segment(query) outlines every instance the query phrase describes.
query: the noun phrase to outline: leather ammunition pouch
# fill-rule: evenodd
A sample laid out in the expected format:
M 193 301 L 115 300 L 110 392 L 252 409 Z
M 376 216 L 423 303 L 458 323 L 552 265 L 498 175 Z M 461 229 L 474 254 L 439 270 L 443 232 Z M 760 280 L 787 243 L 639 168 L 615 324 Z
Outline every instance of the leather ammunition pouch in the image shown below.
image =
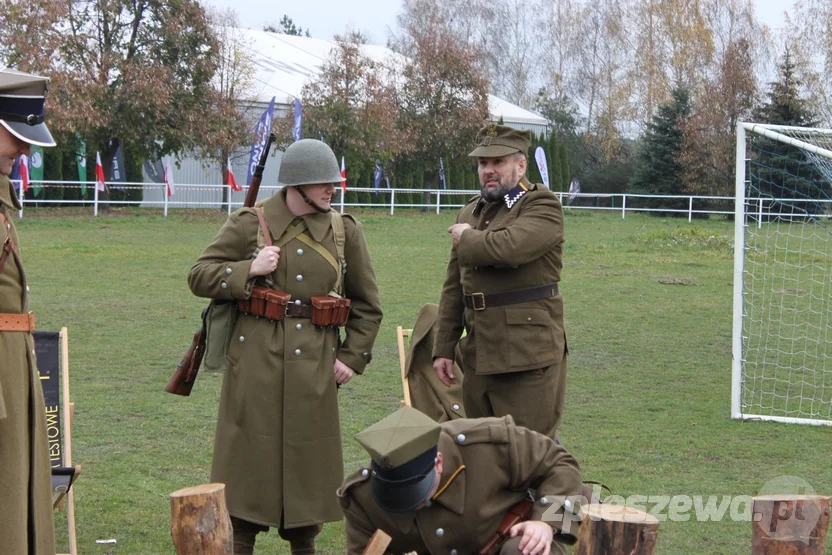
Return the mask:
M 315 296 L 311 298 L 312 307 L 311 316 L 312 323 L 317 326 L 328 327 L 336 327 L 345 325 L 348 320 L 350 310 L 351 300 L 344 298 L 337 298 L 329 296 Z
M 291 295 L 281 291 L 261 286 L 253 286 L 251 296 L 247 299 L 237 301 L 237 307 L 239 311 L 245 313 L 275 321 L 281 320 L 285 317 L 287 305 L 291 299 Z
M 291 302 L 291 295 L 282 291 L 260 286 L 255 286 L 249 299 L 237 301 L 237 308 L 240 312 L 275 321 L 279 321 L 286 317 L 295 318 L 310 318 L 315 326 L 332 327 L 342 326 L 346 324 L 349 316 L 350 300 L 326 296 L 316 296 L 311 298 L 311 305 L 303 304 L 297 301 Z

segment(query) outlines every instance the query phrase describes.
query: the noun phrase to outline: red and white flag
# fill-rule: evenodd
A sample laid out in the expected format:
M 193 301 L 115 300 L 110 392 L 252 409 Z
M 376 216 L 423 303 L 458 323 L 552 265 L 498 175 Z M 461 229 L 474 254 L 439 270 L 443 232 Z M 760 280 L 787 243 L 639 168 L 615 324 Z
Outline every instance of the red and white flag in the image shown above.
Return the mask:
M 103 167 L 101 162 L 100 153 L 96 151 L 96 165 L 95 169 L 96 185 L 96 190 L 101 192 L 105 191 L 106 187 L 106 183 L 104 175 Z
M 167 193 L 167 197 L 173 196 L 175 192 L 175 186 L 173 178 L 172 171 L 169 159 L 165 166 L 164 177 L 164 181 L 166 184 Z
M 342 179 L 341 183 L 341 187 L 343 191 L 346 191 L 347 187 L 346 182 L 346 176 L 345 161 L 343 156 L 342 155 L 340 174 Z
M 227 163 L 227 183 L 233 191 L 242 191 L 242 187 L 238 185 L 236 181 L 233 173 L 231 167 L 231 162 L 229 156 Z
M 19 170 L 21 182 L 21 188 L 23 192 L 29 191 L 30 186 L 29 175 L 28 162 L 29 164 L 28 156 L 24 155 L 21 155 L 19 161 Z

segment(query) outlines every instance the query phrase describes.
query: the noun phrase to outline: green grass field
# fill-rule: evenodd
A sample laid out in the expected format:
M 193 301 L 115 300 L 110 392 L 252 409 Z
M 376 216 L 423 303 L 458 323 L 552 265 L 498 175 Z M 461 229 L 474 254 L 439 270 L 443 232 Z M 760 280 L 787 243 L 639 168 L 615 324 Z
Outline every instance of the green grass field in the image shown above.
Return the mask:
M 820 492 L 832 494 L 832 432 L 829 428 L 732 421 L 730 415 L 733 224 L 724 221 L 689 223 L 682 220 L 581 212 L 567 214 L 563 280 L 569 348 L 569 374 L 562 439 L 582 464 L 585 479 L 601 480 L 618 495 L 756 495 L 767 481 L 786 475 L 800 477 Z M 186 283 L 187 270 L 220 227 L 225 216 L 216 212 L 174 211 L 167 219 L 148 211 L 128 211 L 95 219 L 78 212 L 28 209 L 18 228 L 40 330 L 69 329 L 72 398 L 77 406 L 72 450 L 84 470 L 75 488 L 80 553 L 87 554 L 171 554 L 168 493 L 181 488 L 207 482 L 221 376 L 202 374 L 190 398 L 167 395 L 162 389 L 190 341 L 205 301 L 191 296 Z M 440 215 L 402 212 L 392 217 L 378 213 L 359 214 L 373 255 L 385 316 L 372 365 L 340 392 L 346 471 L 350 472 L 366 458 L 352 435 L 397 408 L 401 395 L 395 326 L 411 326 L 422 303 L 437 302 L 451 242 L 444 229 L 454 220 L 452 211 Z M 658 548 L 659 554 L 749 554 L 752 522 L 697 522 L 693 515 L 689 521 L 661 523 Z M 319 545 L 324 554 L 344 553 L 343 525 L 327 524 Z M 289 553 L 274 531 L 258 539 L 259 553 Z M 57 522 L 59 545 L 67 549 L 61 521 Z M 95 540 L 115 538 L 118 545 L 97 545 Z

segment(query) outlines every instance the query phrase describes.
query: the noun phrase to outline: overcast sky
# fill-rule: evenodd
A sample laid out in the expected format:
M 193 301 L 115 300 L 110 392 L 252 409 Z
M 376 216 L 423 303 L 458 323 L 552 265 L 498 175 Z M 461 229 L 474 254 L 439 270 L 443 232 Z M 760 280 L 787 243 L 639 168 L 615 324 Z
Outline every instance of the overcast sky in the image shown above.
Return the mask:
M 271 0 L 202 0 L 202 2 L 222 9 L 230 7 L 236 11 L 242 27 L 258 29 L 269 23 L 277 24 L 283 14 L 287 14 L 298 25 L 305 29 L 309 29 L 314 38 L 331 39 L 334 34 L 343 34 L 347 28 L 360 30 L 368 37 L 370 43 L 384 45 L 388 37 L 388 29 L 396 29 L 396 16 L 399 11 L 401 3 L 397 0 L 310 0 L 290 3 Z M 783 25 L 784 19 L 783 13 L 785 9 L 791 9 L 794 0 L 754 0 L 758 19 L 774 29 Z

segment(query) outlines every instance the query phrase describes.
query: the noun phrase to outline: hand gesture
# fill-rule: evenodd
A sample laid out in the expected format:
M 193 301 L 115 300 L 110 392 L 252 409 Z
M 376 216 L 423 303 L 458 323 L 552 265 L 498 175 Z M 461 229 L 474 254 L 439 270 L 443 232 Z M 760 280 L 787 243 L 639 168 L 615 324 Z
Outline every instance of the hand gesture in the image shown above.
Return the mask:
M 265 246 L 257 255 L 257 256 L 250 266 L 249 277 L 253 277 L 262 276 L 270 274 L 275 270 L 279 260 L 279 256 L 280 248 L 276 246 Z
M 437 374 L 439 379 L 446 387 L 450 387 L 451 385 L 456 383 L 456 379 L 453 367 L 453 360 L 447 358 L 437 357 L 434 361 L 433 366 Z
M 552 540 L 553 542 L 553 530 L 551 526 L 541 521 L 526 521 L 514 525 L 510 530 L 510 536 L 513 538 L 521 534 L 523 535 L 518 547 L 524 555 L 550 555 Z

